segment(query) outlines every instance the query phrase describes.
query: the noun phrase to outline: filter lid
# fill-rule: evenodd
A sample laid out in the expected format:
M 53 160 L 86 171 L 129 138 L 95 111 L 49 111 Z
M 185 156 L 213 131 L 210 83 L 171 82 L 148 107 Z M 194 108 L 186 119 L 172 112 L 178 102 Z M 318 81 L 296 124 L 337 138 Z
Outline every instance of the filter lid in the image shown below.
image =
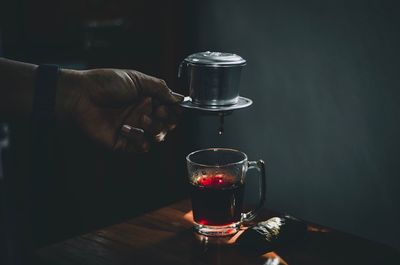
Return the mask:
M 220 66 L 241 66 L 246 64 L 246 60 L 244 59 L 240 56 L 232 53 L 216 52 L 207 51 L 205 52 L 201 52 L 193 54 L 188 56 L 184 61 L 190 64 L 196 65 L 213 66 L 217 67 Z

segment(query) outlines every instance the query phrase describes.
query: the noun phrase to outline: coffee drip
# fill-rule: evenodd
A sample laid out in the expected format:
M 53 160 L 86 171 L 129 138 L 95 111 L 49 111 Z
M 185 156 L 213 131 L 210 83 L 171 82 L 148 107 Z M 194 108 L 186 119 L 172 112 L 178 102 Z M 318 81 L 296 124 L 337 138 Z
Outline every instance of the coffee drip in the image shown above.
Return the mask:
M 246 60 L 236 54 L 219 52 L 212 52 L 208 51 L 193 54 L 184 59 L 179 67 L 178 77 L 186 76 L 189 89 L 189 94 L 181 104 L 182 107 L 196 111 L 198 111 L 203 114 L 211 114 L 219 117 L 219 122 L 218 135 L 224 135 L 224 118 L 235 110 L 245 108 L 252 104 L 252 100 L 239 95 L 239 87 L 241 72 L 242 68 L 246 65 Z
M 221 137 L 224 133 L 224 115 L 223 113 L 219 113 L 220 121 L 218 133 Z

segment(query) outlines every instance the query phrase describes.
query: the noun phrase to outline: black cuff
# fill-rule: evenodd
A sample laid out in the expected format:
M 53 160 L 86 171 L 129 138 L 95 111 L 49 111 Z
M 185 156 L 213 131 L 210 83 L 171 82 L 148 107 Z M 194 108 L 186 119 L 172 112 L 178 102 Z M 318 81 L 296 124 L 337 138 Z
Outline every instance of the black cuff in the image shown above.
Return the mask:
M 55 120 L 55 105 L 56 99 L 57 85 L 59 73 L 59 66 L 55 65 L 48 65 L 44 64 L 39 66 L 36 70 L 35 91 L 33 105 L 33 120 Z

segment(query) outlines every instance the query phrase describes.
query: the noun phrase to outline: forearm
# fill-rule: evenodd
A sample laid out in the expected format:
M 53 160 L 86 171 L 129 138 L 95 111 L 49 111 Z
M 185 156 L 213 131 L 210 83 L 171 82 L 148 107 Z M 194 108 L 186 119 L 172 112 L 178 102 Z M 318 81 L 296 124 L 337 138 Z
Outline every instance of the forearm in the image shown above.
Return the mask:
M 33 105 L 35 89 L 36 70 L 38 66 L 33 64 L 24 63 L 3 58 L 0 58 L 0 121 L 5 120 L 13 120 L 23 118 L 31 117 L 33 109 Z M 56 89 L 55 107 L 54 111 L 57 118 L 61 119 L 70 118 L 79 98 L 80 87 L 84 84 L 81 71 L 70 70 L 66 69 L 60 69 Z
M 0 120 L 9 120 L 21 117 L 27 117 L 31 115 L 32 111 L 34 90 L 35 78 L 35 72 L 37 65 L 19 62 L 2 58 L 0 58 Z

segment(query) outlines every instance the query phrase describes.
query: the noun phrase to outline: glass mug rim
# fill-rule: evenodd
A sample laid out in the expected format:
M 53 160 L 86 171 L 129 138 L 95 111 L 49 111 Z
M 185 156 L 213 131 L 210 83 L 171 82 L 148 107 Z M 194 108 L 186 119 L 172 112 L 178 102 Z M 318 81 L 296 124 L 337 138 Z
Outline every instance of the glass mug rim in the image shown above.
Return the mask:
M 200 166 L 203 167 L 208 167 L 219 168 L 228 167 L 239 164 L 244 163 L 248 161 L 248 159 L 247 155 L 243 152 L 235 149 L 229 148 L 205 148 L 207 149 L 202 149 L 194 151 L 190 153 L 186 156 L 186 161 L 194 165 Z M 190 159 L 190 157 L 196 154 L 206 152 L 208 151 L 212 151 L 216 152 L 221 151 L 226 151 L 240 154 L 244 157 L 240 161 L 229 163 L 214 165 L 216 164 L 207 164 L 195 162 Z

